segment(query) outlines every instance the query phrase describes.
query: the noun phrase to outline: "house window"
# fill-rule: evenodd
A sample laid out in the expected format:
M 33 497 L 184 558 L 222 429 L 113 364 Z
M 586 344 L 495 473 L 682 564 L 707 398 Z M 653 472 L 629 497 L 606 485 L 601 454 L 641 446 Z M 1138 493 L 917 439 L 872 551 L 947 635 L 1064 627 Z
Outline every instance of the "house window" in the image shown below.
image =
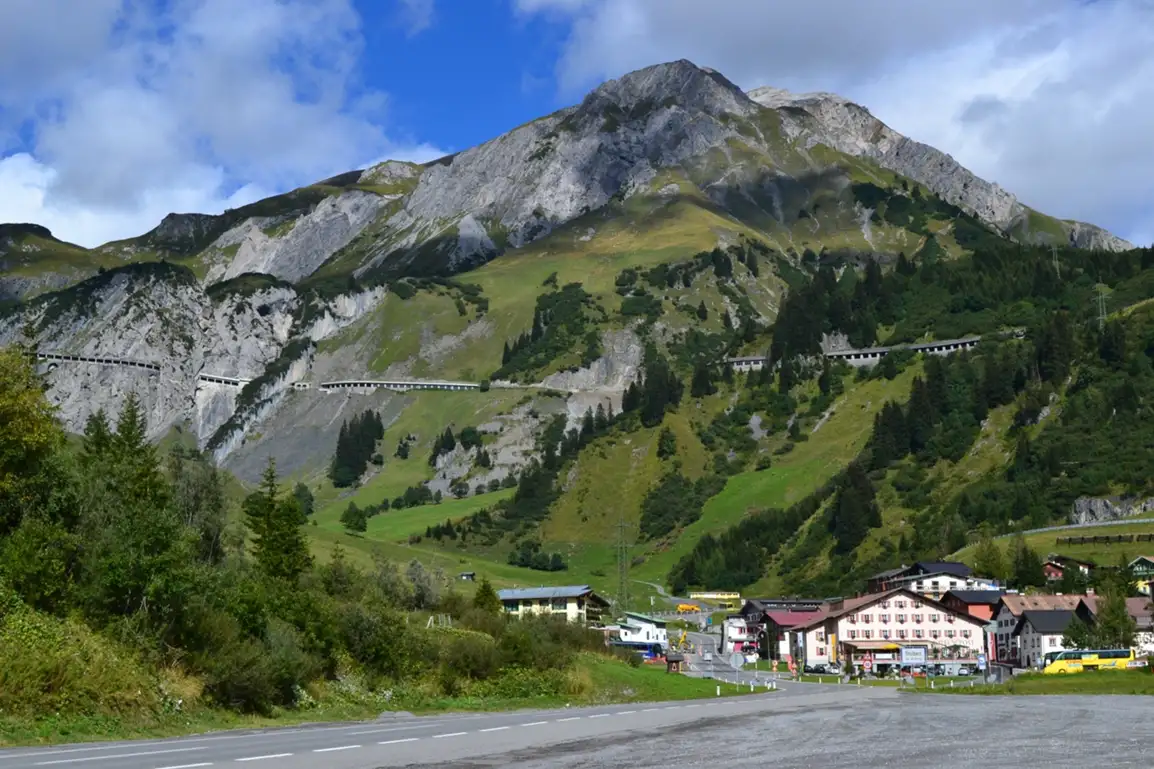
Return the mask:
M 872 631 L 870 630 L 864 630 L 862 633 L 864 639 L 868 639 L 872 638 Z
M 919 613 L 913 615 L 913 620 L 915 623 L 919 623 L 923 622 L 924 615 Z
M 962 630 L 962 637 L 966 638 L 970 638 L 971 636 L 971 630 L 967 629 L 963 629 L 965 630 Z
M 532 600 L 522 600 L 521 605 L 523 609 L 531 609 L 533 605 Z
M 881 614 L 879 617 L 880 621 L 884 623 L 888 623 L 890 618 L 890 614 Z
M 855 630 L 850 630 L 849 633 L 849 638 L 852 639 L 856 639 L 859 633 Z
M 952 629 L 948 629 L 946 633 L 947 638 L 951 638 L 955 637 L 955 631 Z
M 866 614 L 862 615 L 862 621 L 866 623 L 868 623 L 872 621 L 872 615 L 870 614 Z
M 888 609 L 890 605 L 890 603 L 887 599 L 887 601 L 882 601 L 880 605 L 882 609 Z
M 903 600 L 897 600 L 895 603 L 895 607 L 899 609 L 905 608 L 906 602 Z
M 825 635 L 823 631 L 817 631 L 815 639 L 818 643 L 823 643 L 825 640 Z
M 902 623 L 906 622 L 906 615 L 904 614 L 898 614 L 897 617 L 897 622 Z
M 924 631 L 921 629 L 915 629 L 914 634 L 916 639 L 917 638 L 923 638 L 924 636 Z
M 1057 645 L 1057 640 L 1058 640 L 1056 636 L 1051 636 L 1049 639 L 1049 644 L 1047 644 L 1051 647 L 1056 647 Z
M 935 630 L 931 630 L 931 637 L 934 638 L 939 638 L 941 634 L 941 630 L 933 629 Z
M 907 637 L 907 631 L 904 629 L 899 629 L 898 632 L 898 637 L 902 639 L 908 638 Z
M 555 599 L 557 598 L 551 600 L 551 609 L 555 611 L 565 611 L 567 607 L 567 601 L 564 599 Z
M 933 622 L 938 622 L 940 619 L 940 615 L 938 614 L 930 614 L 930 621 Z
M 818 647 L 817 650 L 817 656 L 825 656 L 826 654 L 826 649 L 823 647 Z
M 891 634 L 889 630 L 884 628 L 881 632 L 881 638 L 885 639 L 889 639 Z

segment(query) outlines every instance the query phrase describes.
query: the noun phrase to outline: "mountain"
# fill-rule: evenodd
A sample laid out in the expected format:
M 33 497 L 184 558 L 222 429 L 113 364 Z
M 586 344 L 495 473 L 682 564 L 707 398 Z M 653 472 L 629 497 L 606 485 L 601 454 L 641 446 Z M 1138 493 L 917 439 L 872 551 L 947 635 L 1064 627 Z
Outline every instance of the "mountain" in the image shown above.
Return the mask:
M 147 234 L 88 250 L 64 243 L 32 224 L 2 229 L 0 344 L 36 347 L 58 415 L 76 433 L 98 408 L 115 415 L 128 392 L 137 392 L 154 440 L 179 430 L 244 481 L 256 481 L 268 459 L 317 493 L 318 543 L 342 542 L 339 515 L 351 500 L 378 513 L 450 496 L 461 498 L 399 517 L 373 516 L 365 540 L 387 548 L 503 502 L 519 486 L 495 521 L 474 520 L 470 540 L 405 545 L 451 569 L 468 556 L 483 570 L 508 569 L 505 579 L 538 579 L 527 564 L 568 560 L 572 578 L 600 581 L 613 571 L 615 524 L 631 522 L 643 553 L 642 576 L 659 582 L 707 536 L 721 533 L 754 509 L 795 502 L 826 484 L 865 448 L 884 403 L 908 396 L 909 377 L 861 379 L 839 369 L 835 396 L 817 387 L 823 339 L 838 338 L 857 347 L 1030 328 L 1056 306 L 1092 307 L 1090 288 L 1100 282 L 1137 301 L 1145 296 L 1119 283 L 1145 270 L 1144 257 L 1101 229 L 1045 217 L 935 150 L 893 133 L 862 108 L 831 96 L 795 96 L 762 88 L 748 95 L 717 73 L 679 60 L 604 83 L 575 105 L 526 124 L 479 146 L 423 165 L 392 161 L 337 176 L 218 215 L 172 213 Z M 765 378 L 720 377 L 726 356 L 765 354 L 794 363 Z M 340 384 L 414 380 L 445 389 L 402 391 Z M 355 488 L 331 482 L 351 474 Z
M 775 110 L 783 116 L 788 135 L 809 145 L 824 144 L 852 156 L 869 158 L 883 167 L 923 184 L 941 198 L 975 215 L 984 222 L 1013 237 L 1031 243 L 1063 243 L 1080 248 L 1118 251 L 1133 248 L 1131 244 L 1096 226 L 1080 222 L 1056 220 L 1027 207 L 998 185 L 979 178 L 945 153 L 897 133 L 872 115 L 867 109 L 834 94 L 824 93 L 795 94 L 772 87 L 761 87 L 749 92 L 749 97 L 761 105 Z

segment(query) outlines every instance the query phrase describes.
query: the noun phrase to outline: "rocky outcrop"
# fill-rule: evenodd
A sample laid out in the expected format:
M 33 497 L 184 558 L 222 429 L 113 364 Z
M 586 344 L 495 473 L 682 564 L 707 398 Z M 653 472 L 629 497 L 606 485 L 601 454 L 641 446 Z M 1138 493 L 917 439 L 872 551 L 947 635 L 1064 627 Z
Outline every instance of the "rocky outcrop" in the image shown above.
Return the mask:
M 642 342 L 631 329 L 604 332 L 601 339 L 603 354 L 589 366 L 571 371 L 563 371 L 545 377 L 540 384 L 546 387 L 564 391 L 589 391 L 622 392 L 638 378 L 643 361 L 644 349 Z
M 1027 214 L 1028 209 L 1006 190 L 973 174 L 948 154 L 896 132 L 872 115 L 866 108 L 831 93 L 795 94 L 778 88 L 763 87 L 749 91 L 749 96 L 759 104 L 777 111 L 782 116 L 783 126 L 790 138 L 804 142 L 807 147 L 823 144 L 850 155 L 869 158 L 883 167 L 921 183 L 943 199 L 967 211 L 1003 232 L 1008 232 Z M 1071 245 L 1123 251 L 1133 245 L 1092 225 L 1062 222 L 1062 226 L 1068 228 Z
M 678 165 L 722 145 L 738 134 L 725 117 L 752 115 L 759 108 L 737 88 L 719 75 L 682 60 L 641 70 L 599 86 L 579 104 L 514 129 L 496 139 L 427 165 L 403 209 L 388 220 L 388 231 L 406 234 L 396 241 L 386 237 L 373 256 L 377 262 L 397 250 L 409 252 L 403 258 L 416 258 L 421 243 L 448 242 L 440 257 L 461 266 L 488 258 L 497 231 L 509 246 L 520 247 L 549 233 L 559 225 L 605 205 L 613 196 L 645 187 L 660 168 Z M 483 225 L 487 236 L 482 238 L 475 225 Z
M 1074 501 L 1070 515 L 1070 522 L 1074 524 L 1085 524 L 1106 521 L 1111 521 L 1143 514 L 1154 512 L 1154 498 L 1143 499 L 1119 497 L 1080 497 Z
M 309 213 L 299 218 L 250 218 L 221 235 L 210 247 L 210 253 L 227 254 L 231 248 L 236 254 L 230 259 L 220 259 L 208 272 L 207 283 L 225 280 L 246 273 L 265 273 L 284 280 L 295 282 L 311 274 L 336 252 L 350 243 L 380 212 L 387 201 L 378 194 L 353 190 L 325 198 Z

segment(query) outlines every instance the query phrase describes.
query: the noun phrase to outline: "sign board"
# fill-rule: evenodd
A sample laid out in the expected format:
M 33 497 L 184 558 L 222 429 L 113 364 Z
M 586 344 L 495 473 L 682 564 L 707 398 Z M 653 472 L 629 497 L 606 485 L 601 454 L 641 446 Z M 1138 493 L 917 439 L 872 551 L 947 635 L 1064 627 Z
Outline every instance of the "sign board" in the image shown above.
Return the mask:
M 927 649 L 923 646 L 903 646 L 901 649 L 901 665 L 922 665 L 926 664 L 927 658 Z
M 729 663 L 732 668 L 740 670 L 744 666 L 745 662 L 744 654 L 734 653 L 729 656 Z
M 869 673 L 872 669 L 873 665 L 872 659 L 868 658 L 863 660 L 862 665 L 864 671 Z
M 712 616 L 710 616 L 706 618 L 706 623 L 707 625 L 711 625 L 713 624 L 713 620 Z
M 979 654 L 977 658 L 978 670 L 982 671 L 986 670 L 987 666 L 987 658 L 985 654 Z
M 712 651 L 704 651 L 703 658 L 705 662 L 712 662 L 713 656 Z

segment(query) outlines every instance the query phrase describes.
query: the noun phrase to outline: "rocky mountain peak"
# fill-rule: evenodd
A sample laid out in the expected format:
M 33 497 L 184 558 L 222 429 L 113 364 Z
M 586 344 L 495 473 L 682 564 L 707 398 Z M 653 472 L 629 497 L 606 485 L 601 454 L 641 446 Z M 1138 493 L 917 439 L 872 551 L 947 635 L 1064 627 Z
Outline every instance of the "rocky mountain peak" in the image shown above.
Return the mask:
M 220 217 L 214 215 L 194 213 L 171 213 L 166 215 L 158 226 L 145 235 L 143 239 L 151 245 L 179 252 L 187 250 L 189 244 L 200 244 L 206 239 L 210 240 L 220 228 Z
M 714 70 L 700 67 L 684 59 L 648 67 L 606 82 L 592 91 L 582 103 L 582 109 L 603 104 L 612 104 L 627 112 L 634 112 L 640 109 L 675 105 L 687 111 L 704 112 L 715 116 L 725 113 L 748 114 L 755 108 L 743 91 Z
M 0 224 L 0 243 L 17 240 L 27 236 L 33 236 L 44 239 L 56 240 L 49 229 L 40 225 L 29 223 L 11 223 L 9 224 Z
M 791 138 L 805 141 L 809 147 L 820 143 L 850 155 L 869 158 L 883 167 L 921 183 L 943 199 L 971 213 L 1004 233 L 1013 234 L 1029 222 L 1030 210 L 1012 194 L 997 184 L 980 178 L 946 153 L 900 134 L 878 119 L 866 108 L 836 94 L 821 92 L 799 94 L 766 85 L 750 91 L 748 95 L 754 102 L 779 112 L 783 119 L 783 126 Z M 1133 248 L 1132 244 L 1096 226 L 1078 222 L 1059 222 L 1070 246 L 1117 251 Z M 1026 230 L 1025 237 L 1037 237 Z

